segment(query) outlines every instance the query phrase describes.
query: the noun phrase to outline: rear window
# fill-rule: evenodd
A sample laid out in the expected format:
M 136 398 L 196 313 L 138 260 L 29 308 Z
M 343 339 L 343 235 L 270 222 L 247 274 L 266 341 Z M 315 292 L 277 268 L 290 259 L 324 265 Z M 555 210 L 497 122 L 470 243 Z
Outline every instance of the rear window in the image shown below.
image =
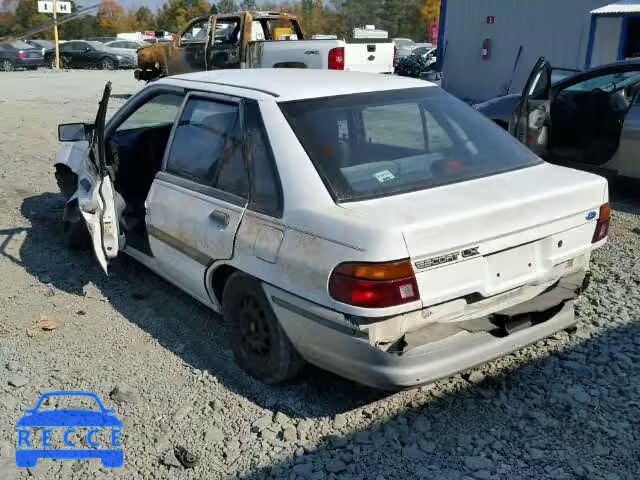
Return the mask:
M 467 105 L 437 88 L 426 87 L 280 103 L 280 107 L 292 128 L 335 200 L 339 202 L 361 200 L 434 187 L 500 173 L 537 164 L 541 160 L 505 132 Z
M 18 50 L 24 50 L 34 48 L 26 42 L 20 41 L 9 42 L 10 47 L 11 47 Z

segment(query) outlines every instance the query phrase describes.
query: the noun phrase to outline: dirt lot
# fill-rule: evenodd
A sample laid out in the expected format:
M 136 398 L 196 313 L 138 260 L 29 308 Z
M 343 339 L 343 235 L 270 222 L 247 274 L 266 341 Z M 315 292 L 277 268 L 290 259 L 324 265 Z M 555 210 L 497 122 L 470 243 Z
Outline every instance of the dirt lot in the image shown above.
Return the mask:
M 465 374 L 411 391 L 389 394 L 360 386 L 310 367 L 299 380 L 283 387 L 265 387 L 244 374 L 233 361 L 219 318 L 131 260 L 120 257 L 107 278 L 89 255 L 61 249 L 61 200 L 54 183 L 52 163 L 57 144 L 55 129 L 59 121 L 92 120 L 100 92 L 107 77 L 114 81 L 113 107 L 124 103 L 126 96 L 140 88 L 129 72 L 90 72 L 19 72 L 0 76 L 0 478 L 189 478 L 384 479 L 407 478 L 444 479 L 632 479 L 638 477 L 640 399 L 640 269 L 638 264 L 640 239 L 639 204 L 628 199 L 616 201 L 611 242 L 594 255 L 592 285 L 579 305 L 580 326 L 575 334 L 563 333 Z M 98 460 L 43 460 L 34 469 L 18 470 L 12 462 L 17 439 L 15 424 L 43 393 L 56 390 L 94 391 L 122 419 L 125 463 L 121 469 L 103 469 Z M 186 469 L 176 462 L 172 447 L 184 446 L 200 458 L 195 468 Z M 42 332 L 35 324 L 44 315 L 56 320 L 57 329 Z M 121 391 L 109 398 L 115 386 Z

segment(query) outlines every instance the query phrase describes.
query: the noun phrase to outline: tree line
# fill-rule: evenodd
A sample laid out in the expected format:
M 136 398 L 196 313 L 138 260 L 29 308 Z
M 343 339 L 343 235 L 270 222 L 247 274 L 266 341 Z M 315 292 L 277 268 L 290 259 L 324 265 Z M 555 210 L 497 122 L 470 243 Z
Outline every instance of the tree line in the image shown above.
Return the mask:
M 135 9 L 127 10 L 115 0 L 104 0 L 97 10 L 60 25 L 59 32 L 62 39 L 89 38 L 99 36 L 114 36 L 120 32 L 159 31 L 177 32 L 192 18 L 209 13 L 228 13 L 243 10 L 263 10 L 287 12 L 299 16 L 305 36 L 316 34 L 335 34 L 341 37 L 348 37 L 353 28 L 373 24 L 379 29 L 387 30 L 391 37 L 408 37 L 420 41 L 430 40 L 434 25 L 439 21 L 440 0 L 327 0 L 305 0 L 263 1 L 258 5 L 255 0 L 218 0 L 211 3 L 206 0 L 167 0 L 156 12 L 145 6 Z M 0 12 L 0 36 L 16 34 L 51 20 L 50 15 L 37 13 L 37 0 L 3 0 Z M 42 32 L 38 38 L 52 38 L 52 32 Z M 80 7 L 72 0 L 72 13 Z

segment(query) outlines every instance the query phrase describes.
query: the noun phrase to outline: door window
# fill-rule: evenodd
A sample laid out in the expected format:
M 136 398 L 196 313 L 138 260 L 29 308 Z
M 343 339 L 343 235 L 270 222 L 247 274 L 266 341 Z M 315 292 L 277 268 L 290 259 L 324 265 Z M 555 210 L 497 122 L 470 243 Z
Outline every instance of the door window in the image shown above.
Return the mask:
M 171 173 L 206 186 L 214 187 L 245 197 L 248 189 L 247 174 L 243 159 L 238 105 L 195 98 L 188 101 L 180 118 L 169 153 L 166 170 Z
M 238 45 L 240 42 L 240 25 L 241 23 L 240 18 L 226 18 L 217 20 L 214 41 L 215 45 Z
M 282 217 L 282 200 L 280 183 L 275 163 L 257 102 L 249 102 L 245 110 L 246 126 L 246 142 L 247 153 L 252 170 L 251 196 L 248 209 L 274 217 Z
M 203 43 L 206 39 L 206 35 L 208 27 L 209 19 L 207 18 L 203 18 L 191 24 L 183 33 L 180 41 L 182 46 L 186 46 L 193 43 Z
M 592 78 L 576 83 L 565 88 L 563 91 L 574 92 L 587 92 L 599 89 L 608 92 L 614 92 L 640 82 L 640 71 L 635 71 L 617 72 Z
M 173 124 L 179 112 L 183 100 L 183 96 L 176 94 L 171 94 L 167 93 L 157 95 L 142 105 L 117 127 L 116 131 L 118 132 L 148 127 L 158 127 Z

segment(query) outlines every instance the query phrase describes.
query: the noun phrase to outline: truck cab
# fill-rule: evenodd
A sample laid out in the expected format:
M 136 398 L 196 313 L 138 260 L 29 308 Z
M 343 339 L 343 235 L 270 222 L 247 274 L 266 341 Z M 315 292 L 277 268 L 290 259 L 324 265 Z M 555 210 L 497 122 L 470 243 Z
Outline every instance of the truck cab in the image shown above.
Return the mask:
M 296 18 L 286 13 L 272 12 L 240 12 L 229 14 L 220 14 L 195 18 L 168 44 L 156 44 L 138 50 L 138 68 L 134 74 L 136 79 L 150 81 L 160 77 L 200 71 L 241 68 L 298 68 L 329 69 L 378 73 L 393 73 L 394 44 L 390 40 L 373 38 L 355 39 L 350 43 L 336 38 L 306 39 Z

